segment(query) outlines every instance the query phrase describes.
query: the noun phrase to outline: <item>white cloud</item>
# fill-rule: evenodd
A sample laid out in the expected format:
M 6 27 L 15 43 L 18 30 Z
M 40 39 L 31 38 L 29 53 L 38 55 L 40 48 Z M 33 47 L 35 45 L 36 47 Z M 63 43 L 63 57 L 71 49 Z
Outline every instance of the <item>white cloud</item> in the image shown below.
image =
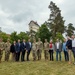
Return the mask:
M 10 33 L 14 31 L 17 31 L 19 33 L 21 31 L 27 31 L 29 30 L 28 25 L 31 20 L 37 21 L 39 25 L 40 25 L 46 21 L 47 20 L 48 20 L 50 14 L 50 10 L 48 9 L 48 5 L 49 5 L 51 0 L 6 0 L 0 0 L 0 27 L 2 27 L 2 30 L 8 33 Z M 75 20 L 74 22 L 75 16 L 74 18 L 75 8 L 74 10 L 75 6 L 75 1 L 73 0 L 69 1 L 71 0 L 52 0 L 53 1 L 55 2 L 58 7 L 62 10 L 62 15 L 66 21 L 66 25 L 71 22 L 74 24 L 75 24 Z

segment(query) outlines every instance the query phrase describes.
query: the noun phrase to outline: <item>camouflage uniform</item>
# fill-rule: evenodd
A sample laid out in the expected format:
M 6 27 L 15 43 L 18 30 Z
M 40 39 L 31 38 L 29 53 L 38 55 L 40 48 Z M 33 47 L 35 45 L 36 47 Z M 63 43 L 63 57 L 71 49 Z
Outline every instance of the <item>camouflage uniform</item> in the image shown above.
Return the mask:
M 5 61 L 8 61 L 9 59 L 10 52 L 10 48 L 11 44 L 7 42 L 6 44 L 5 42 Z
M 0 63 L 2 58 L 4 46 L 4 42 L 0 42 Z
M 32 50 L 33 60 L 36 60 L 37 56 L 37 43 L 36 42 L 32 44 Z
M 47 42 L 48 43 L 44 43 L 44 55 L 45 59 L 48 59 L 48 55 L 49 47 L 49 43 Z
M 37 52 L 38 60 L 42 59 L 41 58 L 41 55 L 43 47 L 43 43 L 40 41 L 38 41 L 37 44 Z

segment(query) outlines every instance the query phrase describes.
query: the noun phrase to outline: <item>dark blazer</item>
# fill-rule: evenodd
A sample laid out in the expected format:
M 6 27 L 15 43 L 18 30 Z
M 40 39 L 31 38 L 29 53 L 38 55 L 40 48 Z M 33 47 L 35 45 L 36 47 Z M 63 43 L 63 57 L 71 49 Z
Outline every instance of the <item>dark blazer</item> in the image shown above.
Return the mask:
M 28 41 L 26 44 L 26 50 L 31 50 L 32 48 L 32 44 L 31 42 L 31 47 Z
M 10 52 L 15 53 L 16 47 L 16 45 L 12 44 L 10 48 Z
M 68 40 L 66 44 L 66 45 L 68 49 L 72 49 L 72 40 Z
M 21 43 L 21 51 L 24 51 L 26 48 L 26 42 L 24 46 L 24 43 Z
M 19 47 L 19 43 L 18 42 L 16 45 L 16 52 L 20 52 L 21 50 L 21 42 Z

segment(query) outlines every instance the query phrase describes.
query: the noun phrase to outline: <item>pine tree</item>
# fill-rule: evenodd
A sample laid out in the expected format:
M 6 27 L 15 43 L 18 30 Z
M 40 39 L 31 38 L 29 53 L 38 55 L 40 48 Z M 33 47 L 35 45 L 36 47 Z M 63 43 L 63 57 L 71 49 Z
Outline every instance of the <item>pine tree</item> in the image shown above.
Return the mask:
M 71 37 L 74 33 L 75 29 L 75 26 L 74 28 L 72 23 L 69 23 L 66 29 L 67 35 Z
M 48 26 L 52 33 L 52 37 L 55 38 L 57 33 L 60 32 L 61 34 L 64 33 L 64 28 L 65 30 L 64 22 L 66 21 L 64 21 L 62 16 L 61 15 L 61 10 L 55 5 L 56 4 L 51 1 L 49 7 L 49 8 L 51 12 L 48 22 Z

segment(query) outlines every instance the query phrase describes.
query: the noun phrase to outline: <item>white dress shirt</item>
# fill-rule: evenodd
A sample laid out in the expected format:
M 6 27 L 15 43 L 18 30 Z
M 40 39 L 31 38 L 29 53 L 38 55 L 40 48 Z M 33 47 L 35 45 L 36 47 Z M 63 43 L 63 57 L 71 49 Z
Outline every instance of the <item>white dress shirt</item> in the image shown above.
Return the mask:
M 72 47 L 75 47 L 75 39 L 72 39 Z
M 59 49 L 59 42 L 57 42 L 56 45 L 57 45 L 57 49 Z

